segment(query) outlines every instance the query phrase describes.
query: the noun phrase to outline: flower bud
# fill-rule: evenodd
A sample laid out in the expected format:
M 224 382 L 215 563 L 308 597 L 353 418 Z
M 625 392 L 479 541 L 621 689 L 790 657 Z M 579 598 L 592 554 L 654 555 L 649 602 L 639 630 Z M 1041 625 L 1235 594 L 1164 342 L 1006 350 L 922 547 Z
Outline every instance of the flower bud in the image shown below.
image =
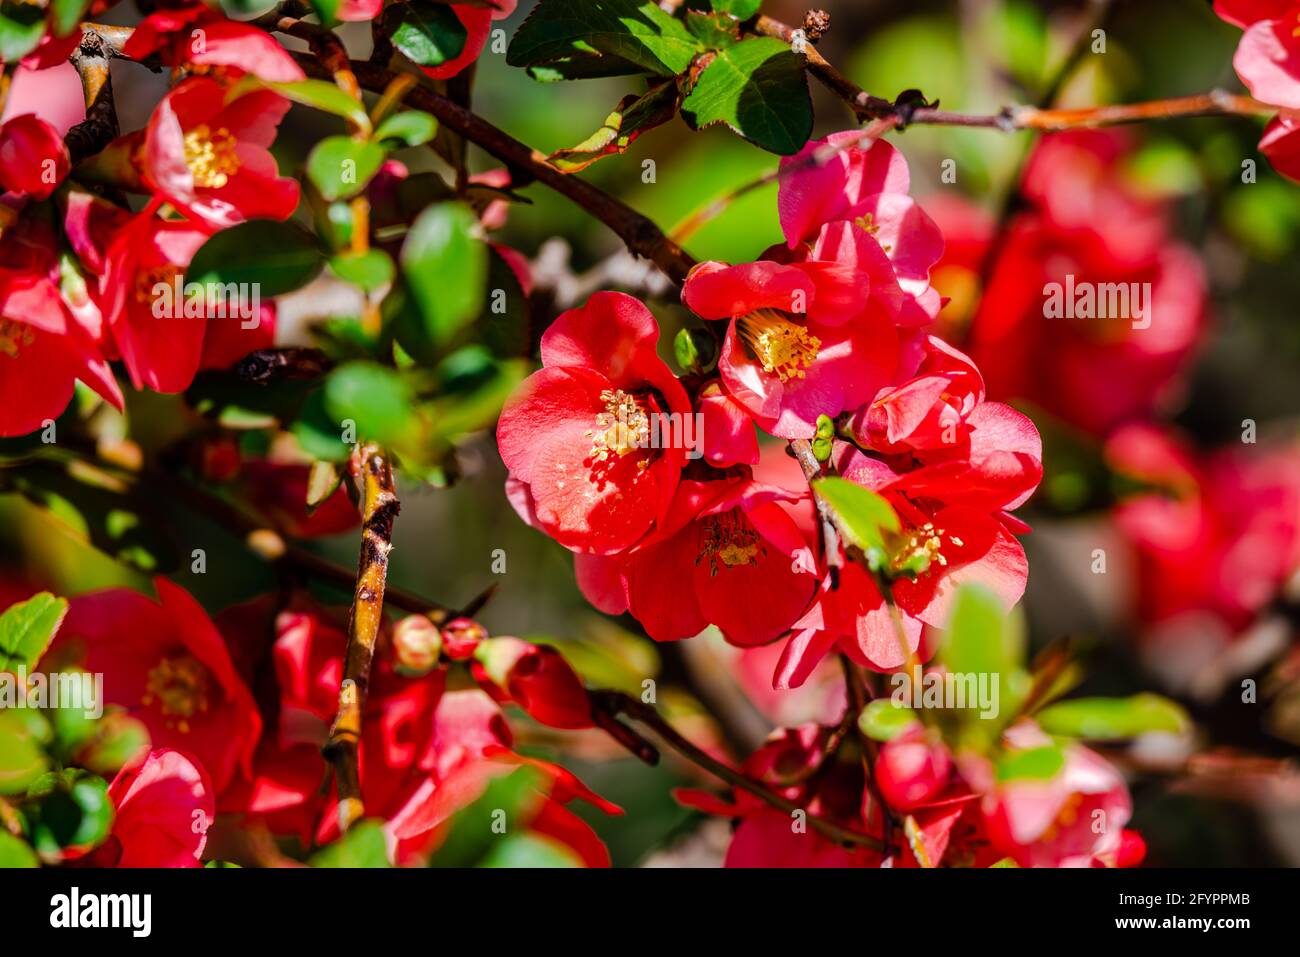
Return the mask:
M 406 677 L 420 677 L 430 672 L 437 665 L 443 646 L 442 632 L 426 615 L 414 614 L 403 618 L 395 626 L 392 639 L 395 670 Z
M 674 340 L 674 358 L 685 373 L 706 373 L 716 366 L 717 347 L 713 338 L 706 330 L 682 328 L 677 334 Z
M 493 637 L 481 643 L 476 653 L 477 662 L 481 665 L 481 674 L 508 694 L 510 698 L 535 720 L 552 727 L 571 729 L 592 727 L 590 699 L 580 679 L 560 653 L 550 646 L 537 646 L 514 637 Z
M 486 629 L 477 622 L 467 618 L 457 618 L 446 624 L 442 629 L 443 651 L 451 660 L 464 661 L 474 657 L 479 644 L 489 636 Z
M 875 767 L 875 777 L 882 797 L 893 808 L 906 811 L 925 804 L 942 792 L 949 779 L 952 763 L 942 743 L 931 743 L 921 733 L 893 739 L 884 743 L 879 751 Z

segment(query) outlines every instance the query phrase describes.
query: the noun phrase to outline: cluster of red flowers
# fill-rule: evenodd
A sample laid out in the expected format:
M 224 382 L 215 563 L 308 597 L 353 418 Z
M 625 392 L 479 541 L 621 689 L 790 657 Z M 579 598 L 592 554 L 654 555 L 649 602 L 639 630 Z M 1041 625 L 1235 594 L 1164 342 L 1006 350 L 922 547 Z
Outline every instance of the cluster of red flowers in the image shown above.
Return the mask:
M 521 517 L 574 552 L 579 586 L 606 613 L 630 612 L 657 641 L 689 638 L 711 625 L 742 648 L 785 639 L 772 681 L 777 688 L 797 688 L 832 649 L 874 671 L 890 672 L 932 656 L 960 585 L 983 585 L 1008 611 L 1024 592 L 1028 566 L 1016 535 L 1027 528 L 1009 513 L 1030 498 L 1042 476 L 1041 441 L 1029 418 L 988 398 L 978 365 L 931 331 L 943 302 L 928 278 L 945 250 L 941 230 L 910 196 L 907 163 L 891 145 L 849 132 L 813 144 L 785 161 L 778 202 L 785 242 L 746 264 L 702 263 L 690 273 L 681 298 L 719 340 L 716 376 L 694 372 L 679 380 L 658 356 L 658 326 L 646 306 L 625 294 L 603 293 L 555 320 L 542 338 L 543 367 L 506 403 L 497 432 L 511 500 Z M 887 839 L 886 819 L 907 817 L 904 855 L 846 848 L 798 827 L 783 813 L 739 790 L 734 804 L 691 792 L 688 804 L 743 820 L 727 856 L 730 864 L 990 863 L 1008 857 L 1025 864 L 1130 864 L 1140 859 L 1139 838 L 1122 836 L 1131 805 L 1121 778 L 1104 761 L 1076 744 L 1048 780 L 999 782 L 984 759 L 962 755 L 960 768 L 934 733 L 916 729 L 883 745 L 871 772 L 851 749 L 827 749 L 836 728 L 810 725 L 780 732 L 746 762 L 745 771 L 813 813 L 861 833 Z M 763 463 L 754 427 L 784 440 L 817 440 L 835 474 L 879 495 L 899 519 L 878 569 L 824 553 L 806 482 L 762 481 L 755 476 L 779 472 Z M 1029 751 L 1044 735 L 1029 721 L 1010 728 L 1002 747 Z M 701 426 L 688 448 L 668 426 L 694 414 Z M 839 150 L 820 166 L 808 158 L 829 145 Z M 1105 810 L 1107 827 L 1098 829 L 1092 808 Z
M 96 866 L 197 866 L 216 814 L 235 815 L 244 828 L 264 827 L 275 836 L 300 839 L 303 849 L 338 837 L 337 804 L 322 751 L 337 705 L 347 638 L 332 612 L 310 604 L 276 611 L 268 598 L 227 609 L 214 623 L 186 591 L 160 577 L 157 603 L 129 589 L 112 589 L 75 598 L 57 638 L 43 660 L 47 667 L 78 668 L 104 675 L 104 704 L 124 709 L 148 731 L 151 751 L 128 762 L 108 791 L 117 809 L 112 836 L 83 859 Z M 492 781 L 523 767 L 533 773 L 528 793 L 511 818 L 511 833 L 539 835 L 577 864 L 608 866 L 608 853 L 591 828 L 564 805 L 578 798 L 608 813 L 622 813 L 558 765 L 515 753 L 502 705 L 513 704 L 542 724 L 571 730 L 594 726 L 587 690 L 557 651 L 510 637 L 490 637 L 476 622 L 459 618 L 438 629 L 427 617 L 413 616 L 384 631 L 367 698 L 359 752 L 363 799 L 369 816 L 382 819 L 391 859 L 406 865 L 426 860 L 442 846 L 455 815 L 480 797 Z M 452 670 L 474 678 L 453 689 L 447 683 Z M 261 636 L 276 636 L 269 649 Z

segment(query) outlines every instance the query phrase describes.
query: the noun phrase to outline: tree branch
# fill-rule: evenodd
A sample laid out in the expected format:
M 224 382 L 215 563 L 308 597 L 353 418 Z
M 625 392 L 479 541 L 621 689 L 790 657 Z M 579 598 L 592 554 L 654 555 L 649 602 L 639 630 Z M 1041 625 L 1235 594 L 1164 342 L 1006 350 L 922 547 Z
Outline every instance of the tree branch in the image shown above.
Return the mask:
M 380 630 L 393 522 L 400 508 L 394 487 L 391 465 L 384 451 L 373 444 L 359 447 L 354 451 L 351 464 L 353 474 L 362 495 L 362 538 L 353 603 L 349 618 L 348 642 L 339 694 L 338 711 L 323 753 L 334 766 L 338 790 L 339 830 L 344 833 L 364 812 L 358 773 L 358 747 L 372 661 Z

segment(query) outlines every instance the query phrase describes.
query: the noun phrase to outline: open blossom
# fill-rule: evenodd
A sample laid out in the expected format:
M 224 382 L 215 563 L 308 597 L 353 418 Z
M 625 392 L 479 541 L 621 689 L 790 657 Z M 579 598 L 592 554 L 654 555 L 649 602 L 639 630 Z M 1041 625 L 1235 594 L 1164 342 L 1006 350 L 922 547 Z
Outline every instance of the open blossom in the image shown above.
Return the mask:
M 1255 98 L 1283 109 L 1269 123 L 1259 143 L 1260 149 L 1278 171 L 1289 178 L 1300 182 L 1300 125 L 1293 111 L 1300 109 L 1300 36 L 1296 33 L 1300 22 L 1300 2 L 1288 0 L 1215 0 L 1214 10 L 1222 19 L 1244 30 L 1233 59 L 1234 68 L 1243 83 Z
M 777 503 L 799 497 L 740 476 L 682 482 L 671 509 L 652 537 L 628 553 L 610 557 L 581 555 L 575 558 L 579 586 L 596 607 L 612 615 L 630 610 L 654 640 L 674 640 L 695 635 L 709 624 L 716 625 L 731 643 L 747 647 L 769 641 L 786 631 L 806 607 L 815 586 L 811 550 L 795 523 Z
M 220 792 L 241 772 L 247 772 L 263 725 L 249 690 L 234 668 L 227 645 L 200 605 L 185 590 L 160 577 L 155 581 L 159 602 L 123 587 L 81 595 L 72 601 L 66 618 L 47 655 L 51 659 L 104 675 L 104 703 L 121 706 L 146 726 L 154 747 L 179 749 L 195 756 L 211 776 L 215 791 Z
M 513 503 L 521 515 L 571 550 L 603 554 L 626 549 L 647 533 L 668 505 L 680 475 L 686 449 L 667 439 L 672 430 L 658 430 L 660 442 L 652 442 L 653 416 L 674 415 L 679 422 L 692 413 L 683 388 L 657 354 L 658 324 L 645 306 L 628 295 L 607 292 L 594 294 L 585 306 L 563 313 L 547 330 L 541 341 L 543 368 L 529 377 L 503 408 L 497 431 L 500 453 L 510 473 Z
M 57 418 L 71 401 L 78 379 L 87 384 L 106 400 L 120 409 L 124 399 L 97 341 L 99 333 L 96 317 L 73 309 L 63 295 L 60 282 L 59 259 L 52 230 L 41 220 L 25 217 L 0 235 L 0 437 L 23 435 L 40 428 L 45 421 Z
M 163 96 L 144 131 L 128 136 L 124 142 L 145 188 L 213 231 L 248 219 L 267 218 L 283 220 L 291 216 L 299 201 L 298 181 L 281 175 L 269 150 L 279 123 L 291 105 L 285 97 L 266 89 L 252 90 L 227 103 L 227 88 L 216 80 L 202 76 L 185 79 Z M 111 145 L 105 155 L 115 152 Z
M 131 59 L 140 60 L 159 51 L 163 63 L 171 68 L 188 67 L 190 72 L 234 79 L 248 73 L 270 82 L 291 82 L 304 79 L 305 75 L 288 51 L 266 32 L 252 25 L 230 20 L 200 2 L 178 8 L 155 10 L 138 23 L 124 47 L 123 54 Z
M 47 198 L 67 176 L 71 163 L 63 138 L 56 129 L 47 122 L 33 114 L 25 114 L 6 120 L 0 128 L 0 188 L 39 199 Z
M 115 814 L 111 835 L 82 863 L 96 867 L 147 868 L 187 868 L 200 866 L 208 829 L 215 819 L 215 792 L 206 771 L 192 756 L 172 748 L 159 748 L 150 751 L 142 763 L 122 769 L 109 787 L 108 795 L 114 806 Z
M 1115 178 L 1129 141 L 1118 132 L 1086 130 L 1049 135 L 1039 142 L 1028 160 L 1022 190 L 1031 208 L 1013 218 L 996 258 L 969 333 L 968 347 L 994 398 L 1027 400 L 1078 427 L 1100 435 L 1167 402 L 1205 327 L 1205 277 L 1196 254 L 1169 236 L 1166 206 L 1134 195 Z

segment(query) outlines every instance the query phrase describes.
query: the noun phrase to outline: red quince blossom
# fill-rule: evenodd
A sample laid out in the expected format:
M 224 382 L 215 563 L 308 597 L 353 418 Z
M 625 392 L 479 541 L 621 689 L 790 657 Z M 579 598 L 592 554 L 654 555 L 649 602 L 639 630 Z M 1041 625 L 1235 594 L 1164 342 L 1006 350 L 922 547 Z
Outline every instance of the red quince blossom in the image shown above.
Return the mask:
M 360 521 L 359 513 L 342 484 L 332 494 L 308 514 L 306 506 L 310 466 L 298 463 L 261 460 L 242 462 L 238 485 L 242 498 L 249 503 L 277 529 L 294 538 L 315 538 L 337 534 L 357 527 Z
M 176 285 L 197 249 L 207 240 L 207 233 L 188 222 L 158 218 L 151 205 L 124 225 L 109 243 L 99 284 L 99 301 L 113 340 L 135 387 L 167 393 L 181 392 L 189 386 L 200 366 L 208 322 L 206 315 L 186 316 L 184 299 L 173 295 Z M 219 321 L 235 323 L 237 318 Z
M 305 74 L 288 51 L 266 32 L 252 25 L 230 20 L 200 2 L 189 6 L 154 11 L 138 23 L 123 48 L 123 55 L 137 61 L 160 51 L 162 63 L 173 68 L 185 67 L 192 74 L 202 73 L 222 78 L 236 79 L 248 73 L 268 82 L 291 82 L 305 79 Z
M 1168 237 L 1165 206 L 1133 195 L 1118 179 L 1117 167 L 1127 150 L 1127 139 L 1113 131 L 1076 131 L 1044 137 L 1035 148 L 1026 169 L 1023 191 L 1032 208 L 1012 219 L 969 332 L 968 347 L 994 398 L 1027 400 L 1070 423 L 1098 435 L 1146 414 L 1168 399 L 1204 330 L 1206 286 L 1201 264 L 1192 250 Z
M 909 811 L 932 802 L 935 797 L 947 789 L 954 764 L 943 743 L 928 739 L 925 731 L 918 729 L 885 742 L 880 746 L 873 770 L 882 799 L 894 809 Z
M 0 234 L 0 437 L 28 434 L 61 414 L 73 396 L 78 379 L 121 410 L 123 397 L 97 341 L 99 335 L 98 314 L 75 310 L 63 296 L 58 253 L 53 232 L 43 220 L 26 216 Z
M 1135 550 L 1137 562 L 1136 609 L 1140 622 L 1166 638 L 1196 638 L 1223 645 L 1237 638 L 1275 599 L 1300 563 L 1300 453 L 1292 446 L 1231 447 L 1208 455 L 1197 455 L 1172 436 L 1149 426 L 1131 426 L 1113 435 L 1104 449 L 1109 466 L 1147 489 L 1122 500 L 1112 512 L 1118 528 Z
M 733 266 L 715 262 L 702 263 L 692 270 L 683 288 L 683 301 L 702 318 L 730 320 L 718 363 L 725 388 L 765 431 L 786 438 L 811 438 L 818 415 L 834 415 L 866 402 L 894 374 L 898 348 L 896 328 L 886 309 L 868 296 L 871 281 L 866 273 L 855 270 L 812 270 L 813 263 L 758 262 Z
M 758 484 L 743 475 L 705 480 L 683 479 L 670 509 L 653 535 L 637 548 L 613 557 L 577 555 L 574 562 L 580 588 L 597 608 L 613 615 L 630 610 L 654 640 L 667 641 L 693 636 L 713 623 L 731 643 L 742 646 L 761 645 L 785 632 L 805 608 L 815 588 L 814 563 L 810 547 L 793 520 L 777 503 L 799 498 L 786 490 Z
M 0 185 L 4 190 L 38 199 L 46 199 L 66 177 L 70 170 L 71 162 L 63 138 L 51 124 L 33 114 L 26 114 L 6 120 L 0 128 Z
M 207 830 L 215 818 L 215 792 L 206 771 L 196 759 L 182 751 L 168 748 L 157 748 L 149 752 L 141 764 L 123 769 L 109 786 L 108 795 L 116 810 L 111 835 L 83 863 L 94 867 L 149 868 L 189 868 L 201 866 L 201 857 L 207 841 Z
M 590 700 L 581 680 L 558 651 L 548 646 L 538 646 L 514 637 L 498 636 L 483 640 L 476 647 L 475 675 L 490 693 L 499 694 L 519 705 L 530 716 L 548 726 L 566 729 L 579 729 L 593 727 Z
M 237 673 L 226 644 L 208 616 L 188 592 L 163 578 L 156 578 L 157 603 L 130 589 L 114 588 L 73 598 L 66 618 L 48 653 L 50 659 L 104 675 L 104 703 L 119 705 L 147 727 L 154 747 L 179 749 L 193 755 L 211 775 L 215 793 L 224 789 L 240 772 L 249 772 L 263 723 L 247 686 Z
M 1133 809 L 1126 785 L 1117 771 L 1100 756 L 1079 744 L 1064 744 L 1064 764 L 1050 779 L 1031 777 L 993 782 L 990 769 L 978 759 L 966 759 L 962 772 L 982 791 L 981 809 L 989 838 L 993 846 L 1022 866 L 1041 867 L 1131 866 L 1134 848 L 1123 849 L 1124 829 Z M 1004 736 L 1011 754 L 1048 746 L 1052 740 L 1031 722 L 1025 721 L 1010 728 Z
M 593 295 L 586 305 L 562 314 L 541 338 L 542 369 L 530 376 L 503 407 L 497 430 L 500 453 L 510 473 L 511 501 L 523 517 L 571 550 L 605 554 L 626 549 L 643 537 L 666 508 L 676 487 L 686 452 L 679 442 L 661 441 L 652 449 L 652 415 L 673 414 L 680 422 L 692 413 L 685 391 L 656 352 L 658 325 L 648 309 L 636 299 L 620 293 L 603 292 Z
M 266 89 L 252 90 L 226 103 L 226 86 L 208 77 L 189 77 L 170 90 L 155 109 L 145 130 L 127 137 L 123 145 L 129 151 L 145 188 L 212 231 L 254 218 L 287 219 L 298 205 L 299 187 L 295 179 L 280 176 L 269 148 L 290 102 L 278 94 Z

